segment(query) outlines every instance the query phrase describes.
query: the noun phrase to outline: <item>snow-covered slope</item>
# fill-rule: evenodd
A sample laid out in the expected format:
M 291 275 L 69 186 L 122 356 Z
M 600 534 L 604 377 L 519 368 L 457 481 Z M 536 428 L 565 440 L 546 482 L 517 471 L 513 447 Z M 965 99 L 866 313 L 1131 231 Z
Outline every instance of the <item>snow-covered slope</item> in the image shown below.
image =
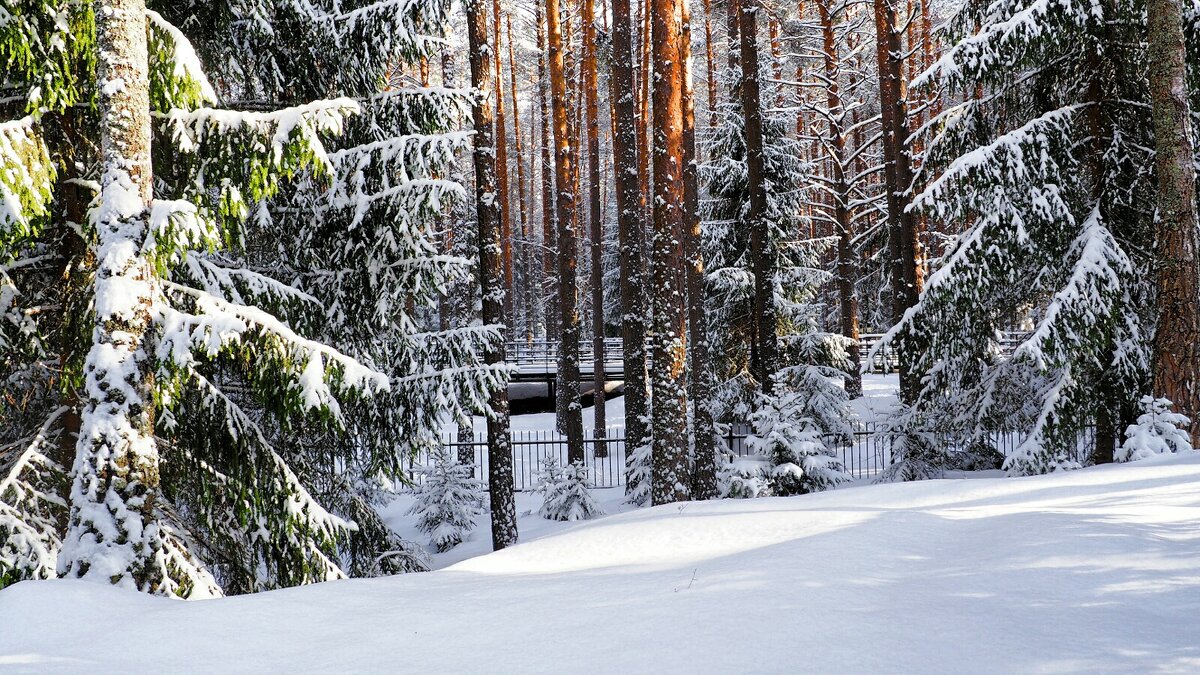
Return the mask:
M 1036 478 L 963 480 L 852 488 L 814 496 L 669 506 L 630 512 L 567 528 L 538 540 L 431 573 L 374 580 L 340 582 L 232 599 L 191 603 L 157 599 L 81 582 L 27 582 L 0 592 L 0 666 L 39 672 L 115 671 L 570 672 L 734 673 L 739 672 L 1099 672 L 1200 671 L 1200 455 L 1192 455 Z

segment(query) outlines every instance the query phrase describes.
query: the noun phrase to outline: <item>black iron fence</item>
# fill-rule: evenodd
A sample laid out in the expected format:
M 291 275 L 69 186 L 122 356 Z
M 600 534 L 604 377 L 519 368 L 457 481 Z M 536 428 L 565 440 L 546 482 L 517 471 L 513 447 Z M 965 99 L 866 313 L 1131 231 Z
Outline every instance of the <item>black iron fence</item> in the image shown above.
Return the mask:
M 883 471 L 891 462 L 892 436 L 885 426 L 870 422 L 856 422 L 848 439 L 835 439 L 837 452 L 848 474 L 855 478 L 871 478 Z M 536 430 L 516 430 L 511 433 L 515 491 L 527 491 L 536 487 L 547 455 L 555 457 L 560 465 L 567 465 L 567 444 L 565 436 L 554 431 Z M 590 476 L 597 488 L 613 488 L 624 486 L 627 449 L 623 427 L 607 428 L 605 438 L 584 438 L 585 463 L 590 470 Z M 477 477 L 486 477 L 488 465 L 486 434 L 480 432 L 467 439 L 448 434 L 442 438 L 442 446 L 456 457 L 471 453 Z M 746 440 L 751 428 L 744 424 L 727 425 L 720 438 L 721 449 L 732 455 L 744 456 L 750 453 Z M 1025 438 L 1017 432 L 997 431 L 989 434 L 987 442 L 1000 456 L 1009 457 L 1021 444 Z M 1082 463 L 1094 444 L 1094 430 L 1085 428 L 1078 433 L 1075 442 L 1077 458 Z M 954 452 L 963 450 L 956 439 L 947 434 L 932 434 L 931 441 Z M 414 478 L 428 457 L 417 457 L 414 464 Z

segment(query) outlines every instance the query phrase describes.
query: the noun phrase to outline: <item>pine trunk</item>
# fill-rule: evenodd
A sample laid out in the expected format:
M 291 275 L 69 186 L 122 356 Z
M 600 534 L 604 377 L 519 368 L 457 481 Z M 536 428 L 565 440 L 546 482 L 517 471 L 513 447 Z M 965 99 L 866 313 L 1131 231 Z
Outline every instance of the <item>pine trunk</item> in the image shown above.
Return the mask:
M 905 141 L 908 135 L 906 105 L 902 82 L 903 51 L 897 25 L 894 0 L 874 0 L 876 31 L 876 52 L 878 64 L 884 159 L 884 183 L 887 194 L 888 246 L 892 292 L 892 322 L 898 324 L 907 309 L 916 304 L 921 288 L 918 262 L 920 255 L 914 219 L 906 209 L 912 177 Z M 907 404 L 915 401 L 919 387 L 920 375 L 913 372 L 903 355 L 900 364 L 900 397 Z
M 591 269 L 591 292 L 593 347 L 593 396 L 595 457 L 607 456 L 607 446 L 602 440 L 606 435 L 605 396 L 605 370 L 603 268 L 603 230 L 601 202 L 600 155 L 598 107 L 598 76 L 596 52 L 596 24 L 593 0 L 582 0 L 583 46 L 582 81 L 585 103 L 584 122 L 588 152 L 590 249 Z
M 556 165 L 557 198 L 556 203 L 560 324 L 561 343 L 559 360 L 558 385 L 560 400 L 564 402 L 558 412 L 568 443 L 568 462 L 584 462 L 582 419 L 579 398 L 580 318 L 578 313 L 577 254 L 575 187 L 576 183 L 567 102 L 567 91 L 562 24 L 558 0 L 546 0 L 546 15 L 548 31 L 550 88 Z
M 847 350 L 850 362 L 845 378 L 845 390 L 851 399 L 862 397 L 862 386 L 860 368 L 859 331 L 856 287 L 857 267 L 851 243 L 853 235 L 849 209 L 851 195 L 845 174 L 846 142 L 843 125 L 844 113 L 840 97 L 838 54 L 829 0 L 816 0 L 822 28 L 825 78 L 828 111 L 829 145 L 832 149 L 832 195 L 834 210 L 834 223 L 838 239 L 837 252 L 837 283 L 841 333 L 851 342 Z
M 751 373 L 759 383 L 764 393 L 771 393 L 773 385 L 772 379 L 778 367 L 777 309 L 775 303 L 773 284 L 776 271 L 776 251 L 768 231 L 769 225 L 765 219 L 767 200 L 764 171 L 764 156 L 759 75 L 759 49 L 757 41 L 757 25 L 758 5 L 756 0 L 745 0 L 741 4 L 739 16 L 740 64 L 742 77 L 740 91 L 745 119 L 745 140 L 749 205 L 748 220 L 751 230 L 750 251 L 754 277 L 753 313 L 754 317 L 754 342 L 752 353 Z
M 682 0 L 682 24 L 681 57 L 684 73 L 682 120 L 684 209 L 683 221 L 686 261 L 686 285 L 689 334 L 688 356 L 691 374 L 689 392 L 692 408 L 694 467 L 692 478 L 692 496 L 696 499 L 714 499 L 718 495 L 714 421 L 711 407 L 713 386 L 710 360 L 707 318 L 705 310 L 705 270 L 702 252 L 696 150 L 695 109 L 695 94 L 692 83 L 691 20 L 689 0 Z
M 712 18 L 712 0 L 703 0 L 706 68 L 707 102 L 710 119 L 713 126 L 717 125 L 717 91 L 715 67 L 715 46 L 713 41 Z
M 1155 245 L 1158 279 L 1158 322 L 1154 345 L 1154 395 L 1171 400 L 1178 411 L 1190 418 L 1192 446 L 1200 447 L 1200 231 L 1197 224 L 1194 159 L 1181 7 L 1180 0 L 1148 0 L 1149 73 L 1154 123 L 1158 193 L 1158 217 Z
M 547 45 L 545 33 L 544 4 L 539 0 L 537 4 L 538 76 L 538 96 L 540 131 L 541 185 L 543 246 L 540 257 L 542 262 L 545 336 L 547 340 L 557 340 L 560 317 L 558 305 L 557 276 L 557 230 L 555 220 L 555 204 L 554 169 L 551 149 L 553 144 L 550 122 L 551 117 L 548 100 L 549 78 L 546 65 Z
M 514 278 L 512 243 L 513 236 L 508 177 L 507 136 L 501 51 L 501 0 L 493 0 L 492 25 L 492 63 L 494 70 L 495 122 L 496 185 L 500 211 L 503 276 L 505 294 L 503 305 L 503 322 L 507 328 L 505 332 L 506 339 L 515 339 Z
M 517 71 L 514 50 L 511 15 L 506 15 L 506 24 L 508 36 L 508 53 L 510 76 L 515 158 L 517 173 L 518 205 L 518 220 L 520 235 L 520 245 L 514 253 L 520 271 L 523 327 L 524 339 L 528 342 L 533 340 L 534 312 L 531 260 L 529 243 L 532 239 L 526 190 L 525 160 L 518 102 Z M 515 329 L 512 338 L 516 339 Z
M 625 412 L 627 467 L 627 493 L 633 493 L 637 487 L 631 465 L 635 450 L 650 444 L 646 420 L 649 414 L 647 385 L 645 272 L 643 254 L 645 247 L 639 172 L 637 103 L 634 76 L 632 21 L 630 0 L 613 0 L 612 57 L 611 93 L 614 97 L 613 153 L 617 209 L 620 284 L 622 315 L 623 361 L 625 380 Z
M 494 152 L 495 130 L 492 109 L 485 97 L 477 97 L 473 106 L 475 194 L 478 233 L 483 323 L 491 325 L 503 322 L 506 291 L 503 262 L 503 236 L 499 202 L 495 198 L 498 187 L 496 157 Z M 489 397 L 491 412 L 487 421 L 487 435 L 493 548 L 497 550 L 516 543 L 518 537 L 513 486 L 513 468 L 510 441 L 508 390 L 501 388 Z M 487 10 L 484 0 L 473 0 L 468 7 L 467 25 L 472 86 L 481 92 L 500 91 L 499 84 L 491 79 L 498 70 L 488 63 L 487 56 L 497 51 L 498 45 L 488 43 Z M 505 363 L 505 345 L 502 341 L 484 350 L 485 362 L 490 365 Z
M 153 593 L 167 593 L 162 534 L 155 524 L 161 496 L 158 447 L 154 438 L 152 307 L 158 291 L 154 271 L 140 251 L 148 235 L 148 213 L 152 198 L 151 133 L 145 0 L 107 0 L 96 5 L 98 99 L 102 170 L 100 199 L 91 216 L 95 231 L 95 313 L 91 347 L 86 359 L 82 414 L 74 465 L 70 523 L 59 561 L 61 576 L 89 579 Z
M 682 300 L 684 291 L 679 268 L 684 256 L 680 235 L 683 227 L 684 199 L 683 97 L 684 83 L 681 14 L 681 0 L 652 0 L 653 28 L 653 73 L 652 77 L 654 146 L 653 207 L 653 235 L 651 261 L 651 302 L 652 350 L 650 368 L 652 395 L 653 456 L 652 463 L 652 500 L 655 505 L 688 499 L 688 463 L 686 353 L 686 316 Z

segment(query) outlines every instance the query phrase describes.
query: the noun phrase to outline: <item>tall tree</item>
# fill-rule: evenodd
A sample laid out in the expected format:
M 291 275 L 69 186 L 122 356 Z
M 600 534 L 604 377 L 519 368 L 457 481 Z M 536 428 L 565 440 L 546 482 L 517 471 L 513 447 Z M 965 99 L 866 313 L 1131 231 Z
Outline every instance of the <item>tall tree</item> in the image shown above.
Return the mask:
M 903 76 L 904 56 L 896 7 L 897 0 L 873 0 L 876 32 L 876 49 L 879 85 L 879 98 L 883 128 L 884 180 L 887 199 L 888 249 L 891 271 L 892 309 L 892 324 L 899 324 L 909 308 L 915 305 L 923 285 L 918 262 L 921 257 L 914 216 L 908 207 L 910 190 L 913 179 L 906 140 L 909 136 L 905 80 Z M 903 401 L 910 403 L 916 399 L 921 377 L 903 355 L 900 364 L 900 394 Z
M 473 102 L 475 192 L 480 264 L 480 286 L 482 293 L 483 321 L 487 324 L 503 322 L 506 291 L 503 262 L 503 227 L 497 191 L 498 155 L 495 151 L 496 128 L 488 96 L 502 97 L 502 89 L 493 76 L 500 71 L 488 62 L 489 55 L 498 51 L 498 43 L 488 41 L 488 14 L 485 0 L 473 0 L 467 7 L 467 27 L 472 86 L 484 95 L 477 96 Z M 497 389 L 489 399 L 490 413 L 487 420 L 487 433 L 493 548 L 498 550 L 515 543 L 518 536 L 513 488 L 513 474 L 507 389 Z M 497 342 L 485 351 L 485 361 L 490 364 L 504 363 L 506 356 L 504 342 Z M 492 35 L 499 37 L 498 29 Z
M 542 290 L 544 314 L 543 321 L 545 325 L 544 334 L 548 341 L 559 338 L 560 316 L 558 304 L 557 271 L 557 237 L 555 187 L 555 170 L 552 151 L 553 143 L 549 97 L 550 84 L 547 63 L 548 46 L 545 27 L 544 0 L 537 0 L 537 24 L 538 60 L 537 69 L 538 117 L 540 126 L 541 198 L 542 224 L 542 247 L 540 253 L 542 264 L 543 285 Z
M 582 414 L 579 397 L 580 321 L 578 306 L 576 210 L 575 194 L 576 174 L 569 117 L 562 19 L 558 0 L 546 0 L 546 13 L 549 53 L 549 67 L 556 175 L 556 209 L 558 256 L 559 320 L 561 341 L 559 352 L 558 386 L 561 404 L 557 412 L 568 441 L 568 459 L 571 463 L 584 461 Z
M 518 218 L 521 245 L 517 250 L 517 264 L 521 270 L 522 324 L 526 341 L 532 340 L 534 332 L 535 312 L 533 275 L 531 249 L 532 231 L 526 194 L 525 152 L 520 119 L 521 115 L 518 101 L 517 72 L 514 42 L 512 31 L 512 14 L 507 14 L 506 21 L 508 40 L 508 59 L 509 63 L 515 158 L 517 172 Z M 515 324 L 511 335 L 515 338 Z
M 779 367 L 778 320 L 774 284 L 777 262 L 777 250 L 769 235 L 765 217 L 767 212 L 767 187 L 764 174 L 763 122 L 761 109 L 758 34 L 757 27 L 759 6 L 756 0 L 741 0 L 738 24 L 741 74 L 740 95 L 745 121 L 744 126 L 749 202 L 750 252 L 754 275 L 754 335 L 751 360 L 751 372 L 765 393 L 771 393 L 773 375 Z
M 847 349 L 849 360 L 845 382 L 846 393 L 853 399 L 862 396 L 860 366 L 856 255 L 852 247 L 853 232 L 850 213 L 851 191 L 846 175 L 847 153 L 844 127 L 846 112 L 842 105 L 840 89 L 839 54 L 829 0 L 816 0 L 822 30 L 824 85 L 826 89 L 828 136 L 825 141 L 832 170 L 829 198 L 832 202 L 835 233 L 838 239 L 836 277 L 841 333 L 849 342 Z
M 1190 435 L 1193 447 L 1200 447 L 1200 228 L 1197 221 L 1192 117 L 1188 97 L 1186 56 L 1180 0 L 1147 0 L 1148 63 L 1155 138 L 1155 165 L 1158 190 L 1155 247 L 1158 299 L 1157 325 L 1153 347 L 1154 373 L 1153 394 L 1174 402 L 1179 411 L 1191 419 Z
M 688 328 L 688 350 L 690 371 L 689 392 L 692 408 L 692 443 L 694 458 L 692 496 L 697 499 L 711 499 L 717 496 L 716 440 L 712 406 L 713 386 L 706 311 L 705 271 L 703 255 L 696 150 L 695 97 L 692 75 L 690 0 L 682 0 L 681 24 L 682 28 L 681 53 L 684 81 L 682 96 L 683 198 L 683 236 L 685 243 Z M 708 58 L 711 65 L 711 44 Z
M 1022 441 L 1003 462 L 1010 475 L 1036 474 L 1080 466 L 1089 457 L 1080 440 L 1086 425 L 1097 425 L 1095 456 L 1111 456 L 1113 439 L 1102 427 L 1118 429 L 1131 421 L 1150 385 L 1155 271 L 1154 242 L 1155 185 L 1150 171 L 1154 121 L 1146 78 L 1145 12 L 1124 4 L 1105 5 L 1103 16 L 1083 6 L 1063 7 L 1061 13 L 971 2 L 949 21 L 947 34 L 958 40 L 913 85 L 975 94 L 949 107 L 923 127 L 926 151 L 911 209 L 954 223 L 963 230 L 903 322 L 888 333 L 923 376 L 913 415 L 917 423 L 957 436 L 960 447 L 978 447 L 984 434 L 997 428 L 1017 430 Z M 996 355 L 996 331 L 1024 321 L 1033 327 L 1008 357 Z M 933 454 L 917 460 L 901 477 L 938 476 L 947 458 Z
M 507 146 L 507 124 L 504 100 L 504 81 L 502 63 L 502 9 L 500 0 L 492 0 L 492 10 L 491 51 L 487 53 L 494 71 L 493 83 L 494 87 L 495 113 L 494 146 L 496 169 L 495 177 L 497 186 L 496 197 L 499 201 L 502 238 L 502 257 L 504 288 L 503 321 L 507 326 L 506 339 L 514 340 L 516 327 L 512 217 Z
M 63 576 L 90 578 L 160 594 L 173 583 L 163 561 L 174 557 L 196 583 L 216 584 L 186 554 L 170 528 L 155 527 L 161 492 L 159 447 L 155 438 L 152 347 L 150 334 L 155 296 L 162 292 L 149 258 L 140 252 L 147 237 L 153 188 L 149 71 L 145 0 L 105 0 L 96 6 L 98 105 L 102 170 L 99 202 L 90 217 L 97 233 L 94 336 L 85 364 L 85 398 L 72 481 L 71 517 L 59 564 Z
M 584 124 L 588 154 L 588 194 L 590 235 L 591 299 L 593 345 L 593 390 L 594 438 L 601 439 L 606 435 L 605 403 L 605 323 L 603 269 L 603 228 L 601 198 L 599 123 L 597 99 L 599 92 L 595 6 L 593 0 L 582 0 L 583 47 L 582 74 L 581 82 L 584 96 Z M 606 446 L 597 439 L 595 455 L 602 456 L 607 455 Z
M 681 0 L 651 0 L 653 19 L 653 200 L 653 234 L 650 259 L 651 331 L 650 379 L 652 394 L 652 500 L 655 505 L 688 499 L 688 462 L 686 350 L 687 326 L 683 285 L 679 267 L 684 260 L 682 241 L 685 202 L 684 197 L 683 99 L 684 79 Z
M 162 15 L 125 0 L 111 3 L 37 3 L 10 18 L 0 39 L 0 87 L 17 95 L 2 105 L 26 115 L 0 125 L 0 294 L 0 377 L 7 395 L 0 414 L 0 583 L 64 573 L 188 598 L 242 592 L 396 570 L 405 554 L 355 483 L 361 475 L 397 477 L 407 451 L 436 435 L 429 425 L 452 407 L 445 399 L 486 400 L 489 376 L 461 361 L 449 372 L 443 361 L 467 354 L 490 329 L 416 335 L 404 303 L 414 288 L 440 288 L 470 261 L 440 257 L 428 223 L 462 188 L 437 177 L 468 137 L 448 130 L 467 101 L 466 92 L 379 92 L 379 84 L 401 54 L 411 64 L 436 39 L 413 32 L 397 42 L 395 16 L 371 11 L 348 16 L 332 5 L 308 6 L 295 22 L 274 24 L 269 11 L 248 21 L 221 24 L 234 13 L 227 3 L 206 3 L 201 21 L 188 3 L 160 3 Z M 348 264 L 359 237 L 372 233 L 386 212 L 390 239 L 370 252 L 370 264 Z M 304 243 L 297 248 L 337 266 L 338 284 L 326 283 L 333 271 L 273 245 L 282 230 Z M 257 49 L 264 25 L 290 35 L 276 46 L 315 57 L 295 60 Z M 264 98 L 241 103 L 257 112 L 217 109 L 218 94 L 245 93 L 248 80 Z M 313 90 L 346 92 L 360 98 L 305 102 L 275 111 L 280 95 L 313 96 Z M 446 6 L 422 2 L 404 20 L 438 27 Z M 363 127 L 388 135 L 410 120 L 421 120 L 418 134 L 365 138 Z M 90 218 L 83 207 L 93 184 L 101 189 Z M 359 275 L 367 268 L 387 284 L 374 288 Z M 66 468 L 74 461 L 79 488 L 72 491 Z M 385 400 L 408 393 L 403 411 Z M 220 74 L 212 87 L 200 63 Z M 264 274 L 268 269 L 297 281 L 285 283 Z M 346 352 L 371 358 L 369 368 Z M 380 192 L 381 174 L 393 181 Z
M 639 494 L 644 486 L 638 484 L 640 474 L 635 464 L 636 450 L 650 446 L 649 428 L 646 423 L 649 415 L 647 386 L 645 273 L 643 252 L 645 247 L 641 200 L 641 182 L 639 176 L 637 100 L 634 76 L 631 0 L 613 0 L 612 48 L 610 89 L 614 102 L 613 149 L 617 212 L 623 353 L 625 392 L 627 464 L 627 494 Z

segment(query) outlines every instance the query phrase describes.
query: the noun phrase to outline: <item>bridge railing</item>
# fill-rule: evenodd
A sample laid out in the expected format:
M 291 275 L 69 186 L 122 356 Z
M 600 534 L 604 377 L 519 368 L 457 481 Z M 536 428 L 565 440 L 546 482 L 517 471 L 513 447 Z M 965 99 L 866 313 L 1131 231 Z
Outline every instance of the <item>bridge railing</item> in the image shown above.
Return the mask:
M 560 341 L 540 340 L 506 342 L 506 362 L 520 366 L 545 366 L 552 369 L 557 367 Z M 605 363 L 621 363 L 623 358 L 623 343 L 621 338 L 604 338 Z M 594 361 L 594 345 L 590 339 L 580 340 L 580 366 L 589 369 Z
M 899 365 L 898 356 L 893 348 L 885 343 L 874 355 L 870 362 L 869 372 L 878 373 L 888 373 L 896 371 Z M 1012 355 L 1014 351 L 1028 336 L 1028 332 L 1012 331 L 1006 331 L 1001 334 L 999 341 L 1000 354 L 1006 357 Z M 861 334 L 859 340 L 861 357 L 865 360 L 877 343 L 883 338 L 884 334 L 875 333 Z
M 559 341 L 539 339 L 527 341 L 514 341 L 506 343 L 507 362 L 516 366 L 551 372 L 556 371 L 559 348 Z M 868 371 L 878 373 L 890 373 L 898 369 L 898 357 L 894 349 L 885 344 L 872 357 Z M 623 344 L 621 338 L 604 338 L 605 362 L 620 369 L 623 359 Z M 1000 354 L 1010 356 L 1018 345 L 1025 339 L 1028 333 L 1015 331 L 1002 332 L 999 342 Z M 592 372 L 594 360 L 592 341 L 585 339 L 580 342 L 580 365 L 583 372 Z M 860 334 L 860 353 L 865 360 L 871 350 L 884 336 L 879 333 Z
M 874 477 L 890 465 L 892 437 L 883 425 L 872 422 L 853 422 L 850 438 L 836 441 L 836 451 L 848 474 L 857 479 Z M 514 467 L 514 490 L 527 491 L 536 487 L 547 455 L 555 456 L 561 465 L 567 464 L 567 444 L 565 436 L 554 431 L 540 430 L 516 430 L 510 435 Z M 622 487 L 625 483 L 625 468 L 627 452 L 625 430 L 620 427 L 610 427 L 603 438 L 592 438 L 585 433 L 584 447 L 585 463 L 596 486 L 602 488 Z M 477 477 L 485 480 L 488 468 L 486 434 L 479 432 L 466 439 L 449 434 L 442 437 L 442 445 L 454 455 L 470 453 Z M 751 429 L 745 424 L 729 425 L 719 439 L 724 452 L 737 456 L 751 454 L 746 441 Z M 989 444 L 1003 457 L 1011 455 L 1025 438 L 1016 431 L 994 431 L 989 434 Z M 1076 436 L 1077 460 L 1084 461 L 1094 445 L 1094 429 L 1082 429 Z M 958 450 L 954 439 L 944 434 L 934 434 L 934 440 L 953 451 Z M 427 456 L 416 458 L 411 476 L 419 481 L 419 469 L 429 460 Z

